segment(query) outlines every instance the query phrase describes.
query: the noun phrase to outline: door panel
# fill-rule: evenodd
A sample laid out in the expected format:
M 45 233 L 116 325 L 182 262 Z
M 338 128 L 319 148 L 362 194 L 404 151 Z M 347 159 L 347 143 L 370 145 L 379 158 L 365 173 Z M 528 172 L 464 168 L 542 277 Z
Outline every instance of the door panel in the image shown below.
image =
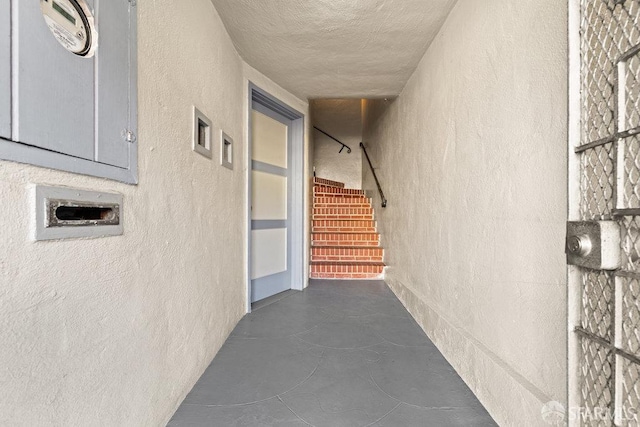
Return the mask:
M 290 172 L 288 161 L 290 148 L 289 139 L 290 120 L 273 111 L 269 111 L 263 105 L 253 105 L 262 111 L 252 110 L 252 148 L 251 199 L 252 203 L 251 214 L 252 225 L 251 240 L 251 288 L 252 303 L 291 288 L 290 257 L 289 251 L 290 243 L 289 216 L 291 187 Z
M 257 135 L 258 140 L 254 141 L 253 152 L 253 160 L 287 169 L 287 142 L 288 126 L 280 122 L 257 111 L 253 110 L 252 127 L 253 135 Z
M 287 271 L 287 228 L 280 229 L 252 230 L 252 279 L 264 277 Z
M 252 172 L 253 182 L 252 203 L 253 211 L 252 220 L 287 220 L 287 179 L 288 178 L 254 170 Z
M 10 56 L 11 52 L 10 48 L 11 44 L 10 27 L 10 0 L 0 0 L 0 9 L 4 11 L 0 16 L 0 138 L 10 139 L 11 135 L 11 63 Z
M 101 22 L 109 22 L 109 26 L 103 26 L 100 35 L 100 47 L 96 53 L 97 72 L 97 89 L 99 94 L 97 101 L 97 134 L 99 143 L 95 158 L 98 162 L 125 168 L 129 166 L 129 144 L 123 137 L 122 132 L 130 129 L 130 115 L 131 101 L 129 95 L 129 77 L 131 62 L 129 43 L 131 35 L 131 19 L 130 15 L 131 3 L 127 0 L 99 0 L 98 5 L 98 12 Z M 126 68 L 123 64 L 129 64 Z
M 581 221 L 611 221 L 620 227 L 621 267 L 611 271 L 577 268 L 573 271 L 579 284 L 578 294 L 569 311 L 577 313 L 574 336 L 576 357 L 572 358 L 570 369 L 570 397 L 587 413 L 604 415 L 594 420 L 600 425 L 637 425 L 638 420 L 631 418 L 640 403 L 640 148 L 638 137 L 640 125 L 640 0 L 613 1 L 605 0 L 579 0 L 580 27 L 580 102 L 581 118 L 580 141 L 575 151 L 579 157 L 579 202 L 569 210 L 577 213 Z M 589 424 L 586 418 L 571 420 L 576 425 Z
M 39 1 L 14 1 L 13 6 L 18 8 L 18 18 L 19 46 L 13 60 L 17 60 L 20 72 L 16 75 L 17 85 L 17 92 L 12 95 L 17 97 L 18 109 L 18 135 L 13 135 L 13 138 L 27 144 L 85 159 L 94 160 L 94 58 L 85 58 L 76 56 L 64 49 L 53 37 L 41 14 Z M 91 8 L 95 1 L 87 1 Z

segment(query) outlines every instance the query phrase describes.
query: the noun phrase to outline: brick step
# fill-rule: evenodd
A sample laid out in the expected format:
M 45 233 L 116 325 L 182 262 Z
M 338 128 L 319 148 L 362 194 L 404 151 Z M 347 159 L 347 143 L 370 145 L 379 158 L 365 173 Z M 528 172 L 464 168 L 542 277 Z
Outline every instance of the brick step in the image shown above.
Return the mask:
M 368 220 L 372 221 L 374 218 L 372 214 L 366 215 L 346 215 L 324 214 L 318 214 L 312 216 L 312 220 Z
M 339 220 L 316 220 L 312 221 L 312 227 L 376 227 L 376 221 L 370 220 L 356 220 L 343 219 Z
M 313 181 L 315 185 L 332 186 L 330 187 L 344 188 L 345 184 L 344 183 L 331 180 L 323 178 L 315 177 Z
M 313 207 L 316 208 L 361 208 L 372 209 L 371 204 L 367 202 L 359 203 L 319 203 L 314 201 Z
M 312 223 L 312 232 L 317 233 L 347 232 L 356 233 L 362 233 L 364 232 L 375 233 L 377 230 L 375 221 L 363 220 L 314 220 Z
M 312 262 L 310 268 L 310 277 L 321 279 L 372 279 L 381 278 L 384 270 L 384 263 L 378 262 L 361 263 L 361 262 L 342 263 L 320 262 Z
M 312 247 L 311 261 L 342 262 L 382 262 L 384 250 L 380 247 L 370 248 L 347 246 L 327 246 L 325 247 Z
M 364 195 L 364 190 L 350 189 L 331 187 L 318 185 L 314 185 L 314 193 L 320 193 L 341 194 L 360 195 Z
M 312 233 L 320 233 L 324 234 L 331 233 L 374 233 L 377 231 L 376 227 L 329 227 L 331 226 L 323 227 L 312 227 Z
M 379 247 L 379 234 L 375 233 L 312 233 L 312 247 L 329 246 L 358 246 Z
M 347 194 L 335 193 L 319 192 L 315 192 L 314 190 L 314 198 L 317 197 L 321 197 L 342 198 L 356 198 L 369 199 L 363 194 Z
M 343 215 L 347 216 L 356 215 L 373 215 L 373 208 L 369 207 L 368 208 L 362 207 L 348 207 L 330 208 L 326 208 L 321 207 L 317 208 L 313 208 L 313 215 Z
M 368 204 L 370 205 L 372 201 L 370 198 L 362 197 L 323 197 L 315 196 L 314 199 L 314 203 L 319 204 Z

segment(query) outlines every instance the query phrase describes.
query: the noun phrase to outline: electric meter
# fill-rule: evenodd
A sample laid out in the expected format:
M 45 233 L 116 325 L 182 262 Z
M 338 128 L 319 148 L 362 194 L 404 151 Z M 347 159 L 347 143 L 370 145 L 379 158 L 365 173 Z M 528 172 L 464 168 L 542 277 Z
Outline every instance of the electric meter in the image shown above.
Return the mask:
M 95 21 L 90 9 L 84 0 L 40 0 L 41 10 L 46 23 L 56 40 L 66 49 L 76 55 L 83 57 L 93 57 L 97 44 L 98 34 L 95 27 Z

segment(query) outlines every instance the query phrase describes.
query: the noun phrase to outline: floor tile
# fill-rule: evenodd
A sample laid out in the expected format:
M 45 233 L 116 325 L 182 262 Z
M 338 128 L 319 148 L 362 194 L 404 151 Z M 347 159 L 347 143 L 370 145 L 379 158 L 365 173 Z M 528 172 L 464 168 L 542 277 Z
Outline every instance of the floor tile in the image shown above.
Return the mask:
M 327 320 L 327 315 L 320 307 L 313 304 L 301 304 L 298 299 L 292 295 L 253 312 L 241 320 L 230 336 L 236 337 L 255 338 L 269 338 L 286 337 L 306 331 L 314 327 Z
M 297 337 L 306 342 L 319 346 L 336 349 L 352 349 L 369 347 L 383 342 L 384 340 L 369 326 L 353 321 L 331 321 L 322 323 L 308 331 L 297 335 Z
M 320 354 L 308 351 L 308 346 L 296 338 L 260 339 L 248 339 L 230 338 L 199 380 L 185 400 L 185 403 L 215 405 L 240 404 L 251 403 L 274 397 L 291 389 L 307 379 L 318 365 Z
M 314 426 L 346 426 L 353 427 L 369 425 L 381 418 L 397 406 L 399 402 L 391 398 L 381 391 L 371 379 L 366 364 L 369 354 L 358 351 L 330 350 L 325 353 L 316 372 L 304 383 L 282 396 L 283 402 L 305 421 Z
M 366 325 L 378 334 L 382 338 L 386 341 L 401 346 L 423 346 L 432 343 L 412 317 L 406 317 L 392 316 L 380 314 L 373 314 L 375 315 L 363 316 L 357 320 Z
M 275 398 L 262 402 L 248 405 L 213 407 L 198 405 L 182 405 L 167 426 L 174 427 L 221 426 L 245 427 L 254 426 L 272 426 L 293 427 L 306 426 L 308 425 L 290 411 L 279 399 Z
M 479 404 L 475 396 L 450 365 L 432 344 L 420 347 L 406 347 L 389 344 L 384 344 L 370 349 L 380 353 L 380 359 L 369 363 L 372 377 L 376 383 L 385 393 L 402 402 L 424 407 L 468 407 Z
M 432 408 L 423 408 L 402 404 L 381 420 L 372 426 L 377 427 L 441 427 L 445 426 L 450 427 L 492 427 L 497 425 L 489 415 L 484 408 Z

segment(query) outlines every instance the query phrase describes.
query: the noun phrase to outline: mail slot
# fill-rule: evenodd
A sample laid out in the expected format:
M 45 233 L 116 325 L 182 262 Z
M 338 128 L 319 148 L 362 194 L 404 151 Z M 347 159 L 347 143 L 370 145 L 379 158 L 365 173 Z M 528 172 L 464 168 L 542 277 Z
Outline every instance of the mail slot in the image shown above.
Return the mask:
M 37 185 L 35 189 L 35 236 L 35 240 L 56 240 L 72 238 L 93 238 L 122 235 L 124 231 L 123 222 L 123 198 L 122 194 L 92 191 L 63 187 L 54 187 Z
M 106 204 L 93 204 L 67 200 L 49 199 L 47 202 L 47 227 L 86 226 L 97 226 L 118 225 L 120 222 L 120 206 L 114 203 Z

